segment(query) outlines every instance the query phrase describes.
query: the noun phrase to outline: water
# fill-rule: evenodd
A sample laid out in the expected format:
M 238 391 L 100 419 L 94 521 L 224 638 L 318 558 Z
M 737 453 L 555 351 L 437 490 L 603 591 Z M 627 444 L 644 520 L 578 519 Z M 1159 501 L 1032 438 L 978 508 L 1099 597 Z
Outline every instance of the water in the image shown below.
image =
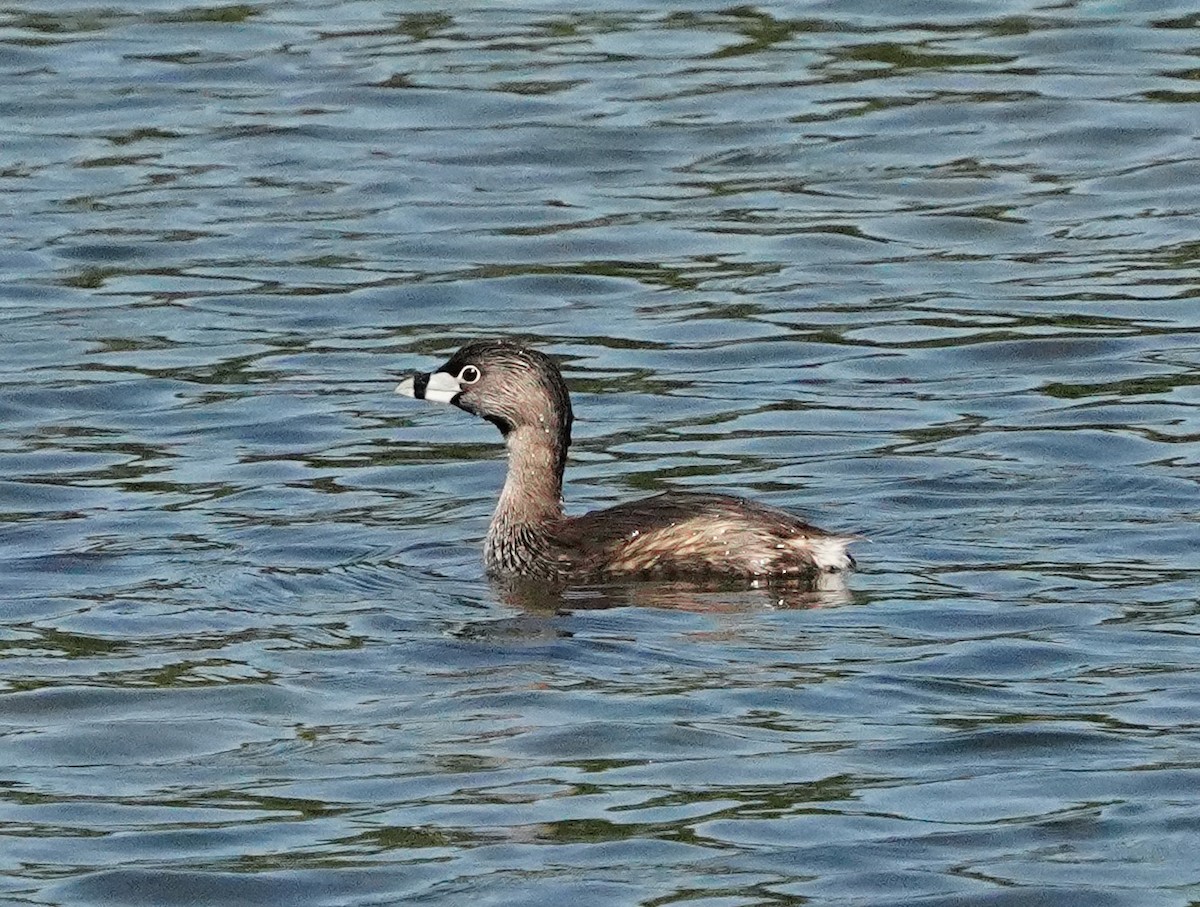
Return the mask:
M 1197 663 L 1200 146 L 1196 145 L 1200 19 L 1183 4 L 843 3 L 754 6 L 468 6 L 303 0 L 200 6 L 25 0 L 0 12 L 3 392 L 0 396 L 0 901 L 17 904 L 671 904 L 1184 905 L 1200 901 L 1200 683 Z M 848 590 L 795 597 L 650 585 L 575 591 L 559 602 L 516 599 L 484 581 L 478 548 L 504 469 L 496 432 L 459 412 L 392 396 L 397 374 L 436 365 L 466 337 L 521 334 L 563 359 L 579 416 L 566 494 L 574 512 L 676 485 L 738 491 L 865 536 Z

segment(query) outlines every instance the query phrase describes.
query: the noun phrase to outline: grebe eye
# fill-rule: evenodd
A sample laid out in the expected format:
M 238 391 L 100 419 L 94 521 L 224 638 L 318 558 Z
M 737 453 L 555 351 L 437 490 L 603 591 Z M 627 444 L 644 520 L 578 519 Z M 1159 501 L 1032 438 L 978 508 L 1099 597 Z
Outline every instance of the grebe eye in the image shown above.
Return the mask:
M 479 369 L 472 365 L 467 365 L 459 372 L 458 380 L 464 384 L 473 384 L 477 382 L 481 376 Z

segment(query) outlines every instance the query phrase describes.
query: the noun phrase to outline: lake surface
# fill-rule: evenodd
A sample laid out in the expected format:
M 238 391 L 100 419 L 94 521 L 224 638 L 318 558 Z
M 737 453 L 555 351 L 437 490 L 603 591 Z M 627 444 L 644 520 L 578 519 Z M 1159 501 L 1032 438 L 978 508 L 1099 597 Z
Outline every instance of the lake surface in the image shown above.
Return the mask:
M 1200 901 L 1200 22 L 1194 6 L 1167 3 L 898 2 L 560 7 L 297 0 L 237 5 L 17 0 L 0 11 L 0 331 L 0 902 L 41 905 L 894 905 L 1189 905 Z M 565 494 L 573 513 L 675 486 L 743 493 L 864 537 L 848 588 L 788 596 L 655 585 L 574 590 L 549 604 L 507 596 L 484 579 L 479 547 L 505 468 L 498 433 L 461 412 L 394 396 L 398 375 L 436 366 L 467 337 L 521 335 L 562 360 L 579 416 Z

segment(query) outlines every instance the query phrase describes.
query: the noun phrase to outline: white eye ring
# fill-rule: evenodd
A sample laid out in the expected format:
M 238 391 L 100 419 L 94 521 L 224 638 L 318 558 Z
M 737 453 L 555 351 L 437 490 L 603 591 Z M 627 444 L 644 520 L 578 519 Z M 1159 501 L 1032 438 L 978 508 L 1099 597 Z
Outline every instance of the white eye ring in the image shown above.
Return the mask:
M 463 384 L 474 384 L 480 379 L 481 375 L 480 371 L 475 365 L 467 365 L 462 368 L 458 376 L 458 380 Z

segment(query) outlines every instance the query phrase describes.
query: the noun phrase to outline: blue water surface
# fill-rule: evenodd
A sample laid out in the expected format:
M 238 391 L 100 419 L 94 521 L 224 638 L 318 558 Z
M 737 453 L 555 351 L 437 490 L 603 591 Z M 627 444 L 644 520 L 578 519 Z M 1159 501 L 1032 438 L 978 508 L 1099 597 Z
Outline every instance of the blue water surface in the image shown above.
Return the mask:
M 17 0 L 0 14 L 0 901 L 34 905 L 895 905 L 1188 905 L 1200 902 L 1200 142 L 1200 15 L 1184 3 L 872 2 L 455 5 L 344 0 L 219 3 Z M 561 359 L 578 415 L 565 496 L 572 513 L 676 486 L 742 493 L 863 537 L 848 587 L 794 595 L 651 584 L 588 588 L 534 601 L 488 585 L 478 549 L 505 469 L 499 435 L 483 421 L 393 395 L 398 374 L 436 366 L 466 338 L 517 335 Z

